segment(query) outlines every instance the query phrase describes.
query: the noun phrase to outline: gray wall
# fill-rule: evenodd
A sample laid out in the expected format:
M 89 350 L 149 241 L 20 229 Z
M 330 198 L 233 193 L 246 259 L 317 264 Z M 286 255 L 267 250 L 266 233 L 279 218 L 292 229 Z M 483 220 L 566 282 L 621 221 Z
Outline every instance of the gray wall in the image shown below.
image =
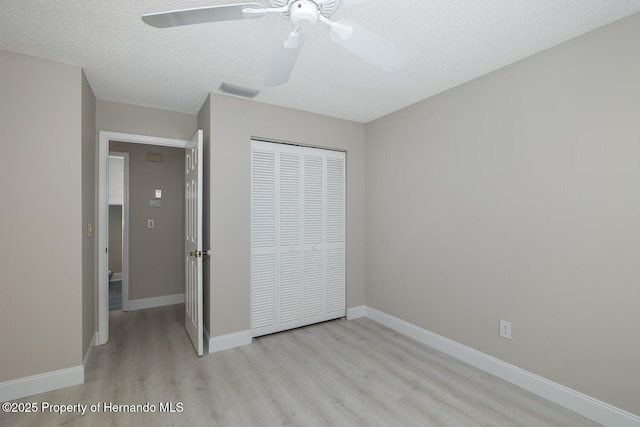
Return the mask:
M 98 131 L 108 131 L 182 139 L 189 140 L 196 130 L 197 119 L 195 115 L 162 110 L 98 100 L 96 104 L 96 127 Z
M 640 415 L 640 343 L 639 337 L 640 260 L 640 55 L 640 15 L 635 15 L 380 119 L 367 124 L 366 180 L 367 241 L 366 304 L 375 308 L 631 412 Z M 498 337 L 498 319 L 511 320 L 514 338 L 510 341 Z
M 347 308 L 364 304 L 364 258 L 365 254 L 364 213 L 364 125 L 313 114 L 249 101 L 234 97 L 211 94 L 209 107 L 210 119 L 201 116 L 200 123 L 210 122 L 210 140 L 208 145 L 209 193 L 209 239 L 212 255 L 210 261 L 209 318 L 205 325 L 212 337 L 250 329 L 250 142 L 252 136 L 257 136 L 309 145 L 347 150 Z
M 110 142 L 110 151 L 129 152 L 129 299 L 132 300 L 184 293 L 184 149 L 117 142 Z M 161 207 L 150 207 L 150 200 L 155 198 L 155 189 L 162 189 Z M 147 162 L 146 157 L 147 153 L 162 154 L 162 162 Z M 147 219 L 154 219 L 155 226 L 151 229 L 147 227 Z
M 88 156 L 90 150 L 83 140 L 83 132 L 91 127 L 90 96 L 85 92 L 84 104 L 87 109 L 83 109 L 83 82 L 81 68 L 6 52 L 0 52 L 0 128 L 2 132 L 3 154 L 0 158 L 0 183 L 2 198 L 0 210 L 0 339 L 1 345 L 0 382 L 82 365 L 83 343 L 91 333 L 91 308 L 83 312 L 83 300 L 90 292 L 91 241 L 86 241 L 86 223 L 91 217 L 90 203 L 86 200 L 91 192 L 90 183 L 83 189 L 83 175 L 89 179 L 90 167 L 82 171 L 83 155 Z M 83 247 L 90 252 L 83 260 Z

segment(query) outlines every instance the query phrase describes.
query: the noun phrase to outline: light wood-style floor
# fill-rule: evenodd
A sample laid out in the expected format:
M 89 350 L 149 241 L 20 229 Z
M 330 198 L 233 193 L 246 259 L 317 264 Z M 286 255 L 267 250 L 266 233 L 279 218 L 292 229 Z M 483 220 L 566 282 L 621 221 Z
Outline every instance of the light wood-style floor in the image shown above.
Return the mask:
M 86 370 L 85 384 L 34 396 L 18 401 L 54 404 L 89 404 L 86 414 L 0 414 L 0 426 L 238 426 L 516 426 L 538 427 L 549 426 L 596 426 L 593 422 L 366 319 L 334 321 L 260 338 L 246 346 L 197 358 L 183 328 L 183 305 L 124 313 L 119 311 L 110 313 L 111 341 L 106 345 L 95 348 Z M 104 405 L 141 405 L 147 402 L 155 406 L 155 413 L 104 412 Z M 161 413 L 160 402 L 171 402 L 175 410 L 182 404 L 183 412 Z M 101 403 L 101 412 L 90 413 L 90 405 Z

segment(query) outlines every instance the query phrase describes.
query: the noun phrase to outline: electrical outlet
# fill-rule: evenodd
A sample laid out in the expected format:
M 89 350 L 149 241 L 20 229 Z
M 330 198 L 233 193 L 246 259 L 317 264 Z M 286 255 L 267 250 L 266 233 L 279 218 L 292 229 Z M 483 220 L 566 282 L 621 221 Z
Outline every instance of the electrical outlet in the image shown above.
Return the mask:
M 148 228 L 150 228 L 150 229 L 155 227 L 155 223 L 154 219 L 148 219 Z
M 511 323 L 507 321 L 503 320 L 500 320 L 500 330 L 499 332 L 501 337 L 511 340 L 512 334 Z

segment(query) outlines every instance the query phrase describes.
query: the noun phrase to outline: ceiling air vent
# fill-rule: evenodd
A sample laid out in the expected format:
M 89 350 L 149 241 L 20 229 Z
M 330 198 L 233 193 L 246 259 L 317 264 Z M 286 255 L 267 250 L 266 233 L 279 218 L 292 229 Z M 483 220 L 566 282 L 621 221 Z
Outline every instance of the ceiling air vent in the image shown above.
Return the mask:
M 257 90 L 231 85 L 223 82 L 220 86 L 219 89 L 221 92 L 229 94 L 243 97 L 248 98 L 253 98 L 259 94 L 259 91 Z

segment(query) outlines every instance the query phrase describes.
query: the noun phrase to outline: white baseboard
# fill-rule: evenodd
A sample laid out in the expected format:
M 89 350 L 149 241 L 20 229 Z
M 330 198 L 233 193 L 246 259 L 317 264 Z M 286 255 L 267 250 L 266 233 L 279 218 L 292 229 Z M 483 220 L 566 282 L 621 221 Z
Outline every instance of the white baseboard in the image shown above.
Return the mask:
M 185 299 L 184 293 L 155 297 L 140 299 L 133 300 L 129 300 L 127 306 L 127 311 L 132 311 L 151 308 L 184 303 Z
M 605 426 L 626 427 L 640 427 L 640 417 L 574 390 L 551 381 L 464 345 L 372 308 L 364 306 L 364 316 L 387 327 L 476 367 L 570 410 Z
M 252 343 L 252 335 L 251 330 L 246 330 L 238 332 L 214 337 L 208 337 L 208 332 L 205 333 L 208 338 L 208 352 L 212 353 L 233 348 Z
M 365 317 L 365 312 L 366 306 L 362 305 L 360 306 L 353 307 L 351 308 L 347 308 L 347 320 L 353 320 L 358 318 Z
M 71 368 L 63 369 L 42 374 L 17 379 L 0 383 L 0 402 L 4 402 L 38 394 L 70 386 L 76 385 L 84 383 L 84 366 L 77 366 Z

